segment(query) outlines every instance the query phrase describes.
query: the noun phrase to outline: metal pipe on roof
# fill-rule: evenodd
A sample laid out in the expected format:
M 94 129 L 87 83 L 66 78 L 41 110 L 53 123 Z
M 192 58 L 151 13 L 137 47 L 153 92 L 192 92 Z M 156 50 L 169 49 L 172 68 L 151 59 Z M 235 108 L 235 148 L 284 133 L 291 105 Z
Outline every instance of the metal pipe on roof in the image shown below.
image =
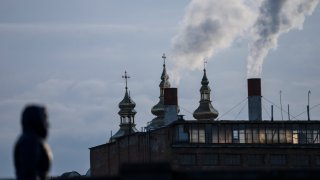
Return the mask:
M 248 86 L 248 105 L 249 117 L 249 121 L 260 121 L 262 120 L 262 116 L 261 95 L 261 79 L 259 78 L 252 78 L 247 80 Z

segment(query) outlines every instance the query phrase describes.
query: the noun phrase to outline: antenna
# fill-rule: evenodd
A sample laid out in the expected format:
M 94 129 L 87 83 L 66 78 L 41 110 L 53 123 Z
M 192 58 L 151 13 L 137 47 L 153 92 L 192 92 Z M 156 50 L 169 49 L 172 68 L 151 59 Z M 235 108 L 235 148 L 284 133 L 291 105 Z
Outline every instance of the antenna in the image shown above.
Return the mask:
M 310 96 L 311 92 L 309 89 L 308 94 L 308 102 L 307 109 L 308 121 L 310 121 L 310 113 L 309 109 L 310 105 L 309 107 L 310 103 Z
M 290 108 L 288 103 L 288 120 L 290 120 Z
M 271 105 L 271 121 L 273 121 L 274 120 L 273 115 L 273 105 Z
M 280 89 L 280 102 L 281 116 L 281 117 L 283 121 L 283 116 L 282 103 L 282 91 Z

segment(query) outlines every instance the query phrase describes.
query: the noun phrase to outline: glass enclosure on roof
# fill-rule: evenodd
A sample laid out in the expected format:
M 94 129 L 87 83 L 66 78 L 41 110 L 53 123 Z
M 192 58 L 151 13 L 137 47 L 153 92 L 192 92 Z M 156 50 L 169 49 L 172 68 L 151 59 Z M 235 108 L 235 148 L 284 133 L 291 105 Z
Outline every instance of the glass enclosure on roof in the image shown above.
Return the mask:
M 221 144 L 320 144 L 320 122 L 294 122 L 262 122 L 258 123 L 246 122 L 231 122 L 223 123 L 225 122 L 203 123 L 183 123 L 174 125 L 174 133 L 173 144 Z

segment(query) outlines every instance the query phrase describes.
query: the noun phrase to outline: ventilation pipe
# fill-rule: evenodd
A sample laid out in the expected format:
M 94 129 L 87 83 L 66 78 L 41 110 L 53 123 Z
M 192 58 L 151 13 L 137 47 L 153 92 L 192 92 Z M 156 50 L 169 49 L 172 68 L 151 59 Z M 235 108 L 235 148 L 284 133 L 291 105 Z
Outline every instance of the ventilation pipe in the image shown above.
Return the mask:
M 248 82 L 248 105 L 249 117 L 249 121 L 260 121 L 262 120 L 262 116 L 261 95 L 261 79 L 259 78 L 250 78 L 252 79 L 248 79 L 247 84 Z
M 178 116 L 178 103 L 177 88 L 164 88 L 164 100 L 165 112 L 164 121 L 164 125 L 167 125 L 177 120 Z

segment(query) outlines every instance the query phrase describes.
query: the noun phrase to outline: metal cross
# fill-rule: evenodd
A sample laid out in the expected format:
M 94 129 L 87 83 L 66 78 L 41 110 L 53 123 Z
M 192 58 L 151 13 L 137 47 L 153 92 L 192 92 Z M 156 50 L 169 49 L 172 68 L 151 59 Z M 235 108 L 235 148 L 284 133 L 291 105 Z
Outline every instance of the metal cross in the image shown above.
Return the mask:
M 208 63 L 207 58 L 204 58 L 204 69 L 206 69 L 206 64 Z
M 166 56 L 164 52 L 162 58 L 164 63 L 162 64 L 165 64 Z
M 125 75 L 121 77 L 124 78 L 126 83 L 126 87 L 125 87 L 127 90 L 127 79 L 131 77 L 129 76 L 128 76 L 126 71 L 125 70 Z

